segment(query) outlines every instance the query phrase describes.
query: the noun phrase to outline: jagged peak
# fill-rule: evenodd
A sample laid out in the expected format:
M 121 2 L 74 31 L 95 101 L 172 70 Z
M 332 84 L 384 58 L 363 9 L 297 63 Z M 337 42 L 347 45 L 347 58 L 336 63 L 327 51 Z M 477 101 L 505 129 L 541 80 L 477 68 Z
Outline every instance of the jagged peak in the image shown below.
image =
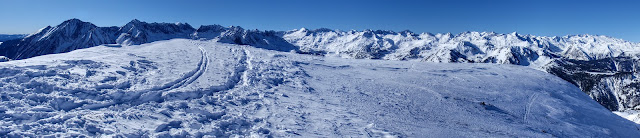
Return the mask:
M 53 27 L 51 26 L 48 26 L 44 27 L 35 32 L 30 34 L 24 37 L 27 38 L 33 36 L 42 32 L 50 29 L 51 28 Z
M 448 33 L 443 34 L 444 36 L 453 37 L 455 36 L 450 32 L 446 32 Z
M 229 29 L 232 30 L 243 30 L 245 29 L 239 26 L 230 26 Z
M 497 33 L 493 31 L 489 32 L 482 32 L 483 35 L 496 35 Z
M 319 29 L 314 29 L 313 32 L 330 32 L 334 31 L 334 30 L 327 28 L 317 28 Z
M 144 22 L 137 19 L 134 19 L 132 20 L 123 26 L 124 27 L 130 26 L 131 27 L 139 26 L 145 24 L 149 24 L 146 22 Z
M 75 18 L 67 20 L 56 26 L 57 27 L 62 27 L 70 25 L 88 25 L 92 27 L 98 27 L 93 24 L 89 22 L 85 22 L 79 19 Z
M 384 35 L 389 34 L 395 34 L 397 33 L 391 30 L 374 30 L 376 31 L 372 31 L 376 34 L 386 34 Z
M 407 29 L 405 30 L 399 32 L 399 33 L 408 34 L 416 34 L 412 31 Z
M 515 31 L 511 33 L 508 35 L 516 36 L 520 35 Z
M 129 22 L 130 23 L 145 23 L 137 19 L 134 19 Z
M 147 30 L 154 32 L 162 32 L 166 33 L 174 31 L 182 32 L 185 31 L 193 31 L 197 30 L 190 25 L 191 24 L 185 23 L 160 23 L 156 22 L 150 23 L 138 20 L 139 19 L 134 19 L 128 23 L 120 28 L 121 32 L 123 30 L 129 30 L 133 29 L 134 30 L 138 29 Z
M 223 28 L 227 28 L 223 26 L 218 24 L 214 24 L 212 25 L 202 25 L 199 27 L 212 27 Z
M 324 28 L 310 29 L 303 27 L 303 28 L 291 30 L 292 31 L 285 31 L 288 32 L 303 32 L 318 33 L 331 32 L 335 32 L 337 31 L 328 28 Z
M 190 24 L 186 23 L 178 23 L 180 24 L 176 23 L 175 25 L 179 26 L 183 26 L 191 28 L 193 28 Z
M 423 35 L 431 36 L 435 36 L 437 35 L 429 32 L 425 32 L 418 34 L 422 36 Z
M 72 19 L 67 20 L 62 23 L 81 23 L 85 22 L 81 20 L 76 18 L 72 18 Z
M 461 32 L 455 35 L 457 37 L 470 35 L 472 32 L 470 31 L 463 31 L 465 32 Z
M 223 31 L 229 29 L 221 25 L 215 24 L 213 25 L 202 25 L 195 31 L 198 32 L 205 32 L 213 30 L 216 31 Z

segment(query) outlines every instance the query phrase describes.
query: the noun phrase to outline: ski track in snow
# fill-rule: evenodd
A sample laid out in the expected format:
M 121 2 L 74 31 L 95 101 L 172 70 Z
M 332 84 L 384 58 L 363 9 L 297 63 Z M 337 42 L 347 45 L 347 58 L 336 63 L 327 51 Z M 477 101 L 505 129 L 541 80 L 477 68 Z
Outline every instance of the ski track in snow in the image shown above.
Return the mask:
M 536 96 L 540 93 L 534 93 L 531 97 L 528 103 L 526 108 L 525 109 L 525 113 L 523 119 L 523 120 L 526 124 L 527 120 L 527 116 L 528 116 L 531 109 L 531 107 L 535 102 Z
M 242 68 L 239 70 L 238 71 L 242 73 L 236 73 L 238 74 L 242 74 L 241 79 L 242 80 L 237 83 L 242 83 L 243 86 L 248 86 L 249 82 L 249 78 L 247 71 L 248 69 L 252 69 L 253 67 L 252 63 L 251 62 L 252 58 L 253 58 L 250 54 L 250 53 L 246 48 L 242 48 L 243 58 L 242 56 L 241 62 L 244 62 Z M 232 86 L 235 87 L 235 86 L 236 85 Z
M 173 82 L 166 84 L 159 88 L 154 89 L 156 90 L 167 91 L 181 87 L 185 86 L 189 84 L 190 84 L 197 79 L 204 73 L 205 73 L 209 62 L 209 58 L 206 51 L 201 47 L 199 47 L 202 57 L 199 62 L 195 70 L 192 71 L 186 74 L 181 78 L 176 80 Z
M 169 83 L 165 84 L 160 87 L 153 88 L 148 90 L 140 90 L 125 92 L 126 96 L 113 96 L 119 98 L 113 99 L 115 103 L 92 105 L 85 106 L 85 109 L 90 109 L 94 110 L 114 105 L 115 104 L 120 104 L 127 103 L 133 105 L 137 105 L 150 102 L 149 101 L 163 102 L 169 99 L 165 96 L 162 96 L 163 93 L 169 91 L 184 87 L 192 83 L 205 73 L 209 64 L 209 57 L 207 52 L 202 46 L 198 46 L 200 51 L 201 57 L 195 69 L 183 75 L 179 78 Z M 203 90 L 206 91 L 211 91 L 215 92 L 219 91 L 228 90 L 223 88 L 226 86 L 231 84 L 225 84 L 217 87 L 223 89 Z M 190 99 L 199 97 L 183 97 L 182 100 Z
M 177 92 L 172 95 L 163 95 L 164 92 L 171 91 L 179 88 L 184 87 L 190 84 L 197 79 L 206 72 L 209 60 L 206 50 L 199 46 L 202 54 L 202 58 L 198 64 L 197 68 L 191 72 L 188 73 L 181 78 L 162 86 L 166 86 L 158 90 L 141 90 L 142 93 L 139 99 L 135 100 L 130 100 L 135 105 L 146 103 L 150 101 L 163 102 L 169 100 L 186 100 L 191 99 L 200 98 L 204 96 L 210 95 L 217 92 L 226 91 L 236 88 L 238 84 L 242 83 L 246 83 L 248 80 L 245 75 L 246 70 L 248 70 L 247 66 L 250 64 L 248 58 L 247 50 L 242 49 L 240 56 L 239 63 L 239 67 L 235 68 L 233 73 L 231 77 L 222 85 L 209 87 L 209 88 L 192 91 Z M 189 93 L 196 93 L 198 94 L 180 95 L 188 92 Z

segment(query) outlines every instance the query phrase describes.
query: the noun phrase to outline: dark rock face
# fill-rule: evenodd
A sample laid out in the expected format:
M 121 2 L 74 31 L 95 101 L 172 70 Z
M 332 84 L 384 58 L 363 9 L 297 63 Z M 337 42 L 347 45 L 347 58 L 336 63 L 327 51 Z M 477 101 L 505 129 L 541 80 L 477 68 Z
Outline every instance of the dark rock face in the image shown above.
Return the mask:
M 638 89 L 640 86 L 637 79 L 638 74 L 637 70 L 639 61 L 628 57 L 617 57 L 615 58 L 603 59 L 587 61 L 588 60 L 580 60 L 564 59 L 555 61 L 551 67 L 546 71 L 572 83 L 581 88 L 581 90 L 587 94 L 592 98 L 608 109 L 614 111 L 628 109 L 634 109 L 638 108 L 640 97 Z

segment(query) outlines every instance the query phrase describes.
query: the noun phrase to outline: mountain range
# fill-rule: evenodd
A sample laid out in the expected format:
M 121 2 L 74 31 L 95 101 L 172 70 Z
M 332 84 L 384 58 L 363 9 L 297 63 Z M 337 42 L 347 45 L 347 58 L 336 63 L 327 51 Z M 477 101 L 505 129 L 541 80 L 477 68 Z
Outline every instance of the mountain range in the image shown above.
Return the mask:
M 446 34 L 416 33 L 409 31 L 398 32 L 381 30 L 345 31 L 322 28 L 312 30 L 304 28 L 287 31 L 271 31 L 249 30 L 237 26 L 225 27 L 218 25 L 204 25 L 196 29 L 186 23 L 150 23 L 134 20 L 121 27 L 99 27 L 91 23 L 75 19 L 70 19 L 56 26 L 48 26 L 21 39 L 9 40 L 0 44 L 0 55 L 9 60 L 19 60 L 42 55 L 60 53 L 106 44 L 114 46 L 123 45 L 135 45 L 176 38 L 182 38 L 252 46 L 265 49 L 323 56 L 359 59 L 403 60 L 434 62 L 461 63 L 491 63 L 527 66 L 555 75 L 575 85 L 603 106 L 612 111 L 621 111 L 640 108 L 640 82 L 637 78 L 640 52 L 640 44 L 606 36 L 596 35 L 575 35 L 556 37 L 525 35 L 516 33 L 504 34 L 492 32 L 465 32 L 458 34 L 444 33 Z
M 22 34 L 0 34 L 0 42 L 4 42 L 4 41 L 16 39 L 20 39 L 28 35 Z

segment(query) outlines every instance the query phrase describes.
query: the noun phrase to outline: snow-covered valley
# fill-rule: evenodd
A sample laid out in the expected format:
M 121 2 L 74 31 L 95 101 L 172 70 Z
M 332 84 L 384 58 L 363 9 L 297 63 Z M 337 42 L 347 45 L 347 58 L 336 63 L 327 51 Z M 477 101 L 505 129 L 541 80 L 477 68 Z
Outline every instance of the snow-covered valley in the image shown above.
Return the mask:
M 66 53 L 45 55 L 21 60 L 14 60 L 0 63 L 0 136 L 123 136 L 127 137 L 150 136 L 203 136 L 226 137 L 232 136 L 283 137 L 378 137 L 389 136 L 412 137 L 640 137 L 640 131 L 634 123 L 614 114 L 593 100 L 574 85 L 550 74 L 524 66 L 472 63 L 433 63 L 413 61 L 391 61 L 326 57 L 267 50 L 250 46 L 220 43 L 215 40 L 202 40 L 173 39 L 138 45 L 111 44 L 77 50 Z

